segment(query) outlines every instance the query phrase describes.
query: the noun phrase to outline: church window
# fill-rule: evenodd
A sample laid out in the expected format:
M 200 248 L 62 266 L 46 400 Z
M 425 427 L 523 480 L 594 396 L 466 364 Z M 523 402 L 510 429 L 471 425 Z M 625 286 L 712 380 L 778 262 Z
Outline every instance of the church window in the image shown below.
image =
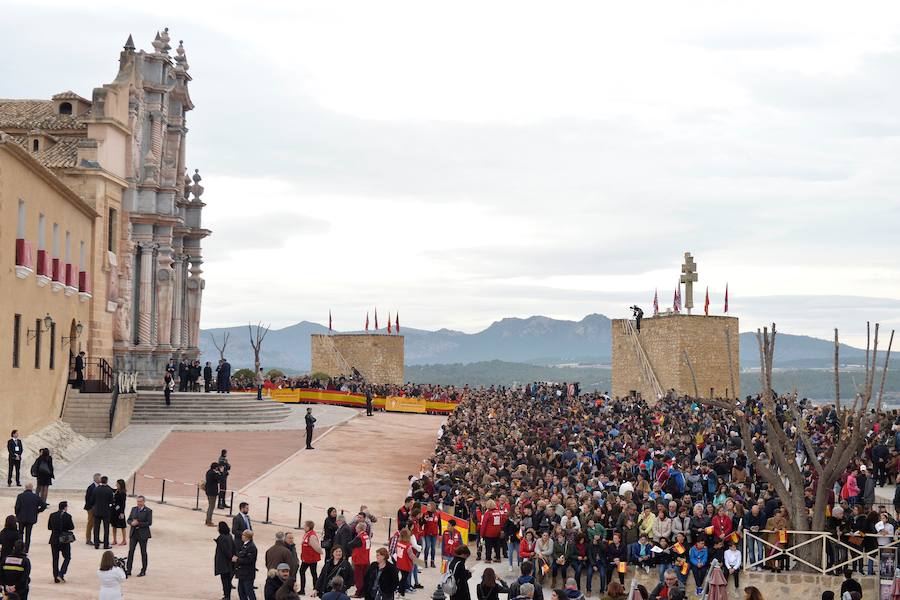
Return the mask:
M 33 152 L 38 152 L 39 150 L 39 140 L 35 138 L 32 142 L 32 148 Z
M 71 115 L 73 110 L 71 102 L 62 102 L 59 106 L 59 115 Z
M 113 208 L 109 208 L 108 211 L 108 251 L 114 253 L 116 252 L 116 247 L 117 217 L 117 211 Z

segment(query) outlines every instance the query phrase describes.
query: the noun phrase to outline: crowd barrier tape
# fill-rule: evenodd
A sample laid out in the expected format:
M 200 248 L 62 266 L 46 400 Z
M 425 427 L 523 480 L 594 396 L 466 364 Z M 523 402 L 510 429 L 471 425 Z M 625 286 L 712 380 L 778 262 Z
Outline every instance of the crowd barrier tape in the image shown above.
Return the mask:
M 267 390 L 269 397 L 273 400 L 285 403 L 311 403 L 337 405 L 358 408 L 366 408 L 365 395 L 342 391 L 301 388 L 293 389 L 271 389 Z M 396 396 L 384 397 L 373 397 L 373 408 L 377 410 L 385 410 L 391 412 L 442 414 L 451 414 L 456 408 L 458 403 L 447 400 L 429 399 Z

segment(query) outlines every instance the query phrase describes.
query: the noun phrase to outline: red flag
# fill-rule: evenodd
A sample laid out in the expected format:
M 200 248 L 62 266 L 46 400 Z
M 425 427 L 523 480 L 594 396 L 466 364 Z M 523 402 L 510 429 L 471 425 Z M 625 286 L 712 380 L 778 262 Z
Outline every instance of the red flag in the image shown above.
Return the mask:
M 330 309 L 329 311 L 329 327 L 328 325 L 329 331 L 332 331 L 332 317 Z
M 365 331 L 368 331 L 369 329 L 369 316 L 368 312 L 367 312 L 365 324 Z
M 724 312 L 728 314 L 728 301 L 729 297 L 728 292 L 728 285 L 726 282 L 726 288 L 724 304 Z
M 377 308 L 377 306 L 374 310 L 374 327 L 375 331 L 377 331 L 379 327 L 378 328 Z
M 400 330 L 399 319 L 399 312 L 397 312 L 395 316 L 395 333 L 399 335 Z
M 653 312 L 654 316 L 657 316 L 659 312 L 658 295 L 658 290 L 655 290 L 654 294 L 653 305 Z
M 709 311 L 709 303 L 710 305 L 708 287 L 707 285 L 706 292 L 704 308 L 705 315 L 707 315 L 708 317 Z
M 392 330 L 391 320 L 390 317 L 390 312 L 388 315 L 387 328 L 388 335 L 389 334 L 391 334 Z

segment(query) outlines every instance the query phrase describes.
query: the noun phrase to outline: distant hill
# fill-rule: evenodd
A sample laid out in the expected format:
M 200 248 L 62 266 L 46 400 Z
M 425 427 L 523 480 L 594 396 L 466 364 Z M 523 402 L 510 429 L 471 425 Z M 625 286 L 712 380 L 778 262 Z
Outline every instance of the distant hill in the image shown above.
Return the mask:
M 505 318 L 474 334 L 444 329 L 433 331 L 405 328 L 401 331 L 405 338 L 405 356 L 407 365 L 470 363 L 498 360 L 513 363 L 528 363 L 538 365 L 554 365 L 578 363 L 588 365 L 609 365 L 611 361 L 611 320 L 604 315 L 591 314 L 579 321 L 560 320 L 542 316 L 523 318 Z M 310 367 L 310 334 L 327 333 L 327 328 L 318 324 L 304 321 L 282 329 L 270 331 L 263 345 L 262 365 L 266 368 L 278 367 L 289 372 L 307 372 Z M 776 345 L 775 365 L 780 368 L 817 368 L 829 366 L 833 359 L 833 343 L 827 340 L 780 333 Z M 220 341 L 224 331 L 232 333 L 226 355 L 235 368 L 253 365 L 253 355 L 246 326 L 201 330 L 200 345 L 204 360 L 217 360 L 218 354 L 209 335 L 215 335 Z M 758 352 L 755 333 L 748 332 L 740 334 L 740 354 L 742 367 L 758 366 Z M 842 345 L 841 357 L 842 363 L 857 364 L 864 360 L 864 350 Z

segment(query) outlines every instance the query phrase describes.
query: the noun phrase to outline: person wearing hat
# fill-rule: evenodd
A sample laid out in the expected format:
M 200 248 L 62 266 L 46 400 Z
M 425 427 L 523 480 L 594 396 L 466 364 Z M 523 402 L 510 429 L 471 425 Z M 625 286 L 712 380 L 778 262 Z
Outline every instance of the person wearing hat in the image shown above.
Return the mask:
M 275 568 L 268 571 L 268 575 L 264 589 L 264 600 L 275 600 L 276 593 L 290 576 L 291 566 L 287 563 L 281 562 Z
M 68 512 L 68 501 L 61 501 L 58 505 L 58 511 L 51 514 L 48 520 L 48 528 L 50 532 L 49 544 L 51 548 L 53 577 L 55 583 L 65 582 L 65 577 L 71 558 L 71 545 L 75 540 L 73 518 Z M 63 558 L 63 564 L 59 565 L 60 553 Z

